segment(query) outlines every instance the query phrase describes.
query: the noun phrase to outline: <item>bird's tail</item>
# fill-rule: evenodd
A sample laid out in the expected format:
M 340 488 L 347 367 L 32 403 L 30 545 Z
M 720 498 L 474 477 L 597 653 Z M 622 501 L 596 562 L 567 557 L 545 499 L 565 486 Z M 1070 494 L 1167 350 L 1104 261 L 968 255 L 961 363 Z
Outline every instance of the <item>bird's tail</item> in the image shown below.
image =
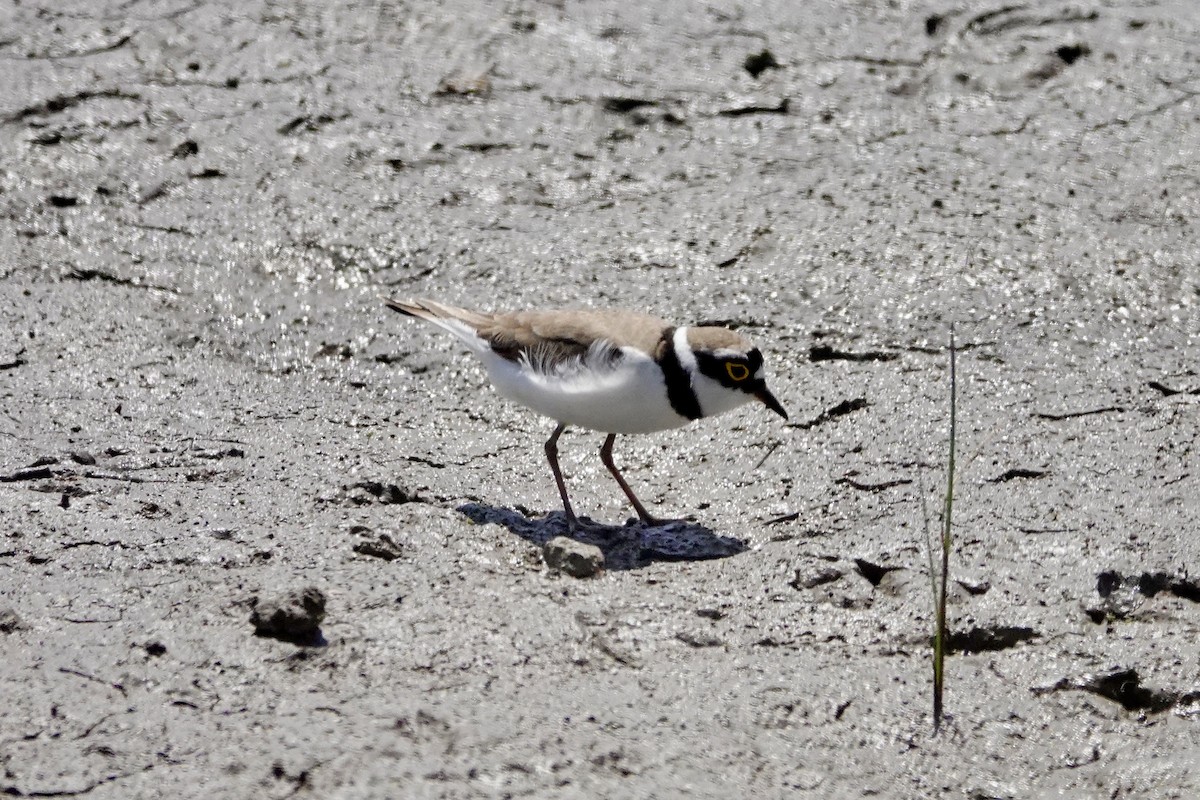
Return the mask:
M 427 321 L 455 335 L 473 348 L 479 347 L 482 343 L 478 334 L 479 328 L 492 320 L 490 315 L 422 298 L 404 300 L 382 297 L 387 307 L 399 313 Z

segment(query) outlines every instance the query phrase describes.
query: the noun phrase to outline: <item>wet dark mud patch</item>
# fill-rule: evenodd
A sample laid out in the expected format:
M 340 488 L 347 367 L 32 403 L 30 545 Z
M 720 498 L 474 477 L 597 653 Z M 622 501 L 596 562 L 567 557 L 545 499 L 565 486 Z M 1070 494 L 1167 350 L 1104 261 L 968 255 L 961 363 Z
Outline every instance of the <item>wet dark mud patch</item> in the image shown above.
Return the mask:
M 1115 570 L 1104 570 L 1097 575 L 1096 592 L 1098 599 L 1085 608 L 1085 612 L 1092 621 L 1099 624 L 1109 621 L 1126 619 L 1132 616 L 1142 607 L 1146 600 L 1164 593 L 1192 602 L 1200 603 L 1200 582 L 1183 575 L 1173 575 L 1163 572 L 1147 572 L 1125 575 Z
M 1200 395 L 1200 388 L 1177 388 L 1168 386 L 1158 381 L 1148 381 L 1147 387 L 1156 391 L 1164 397 L 1169 397 L 1181 394 L 1196 395 Z
M 8 634 L 29 629 L 29 627 L 17 613 L 16 611 L 10 608 L 0 608 L 0 633 Z
M 793 423 L 788 426 L 805 430 L 813 428 L 825 423 L 861 410 L 867 408 L 868 404 L 866 397 L 859 397 L 845 400 L 827 409 L 817 416 L 806 422 Z
M 0 356 L 0 371 L 15 369 L 28 363 L 24 357 L 26 350 L 25 348 L 21 348 L 11 355 L 5 356 Z
M 835 484 L 848 486 L 858 491 L 875 492 L 880 492 L 900 486 L 908 485 L 912 483 L 912 479 L 895 479 L 872 483 L 857 480 L 853 475 L 847 475 L 835 480 Z
M 126 277 L 107 270 L 92 268 L 81 268 L 73 268 L 64 275 L 64 279 L 83 282 L 96 281 L 105 282 L 124 287 L 161 291 L 179 295 L 178 290 L 146 281 L 141 276 Z
M 99 89 L 97 90 L 86 90 L 71 94 L 61 94 L 41 102 L 32 104 L 15 111 L 0 120 L 7 123 L 21 122 L 31 117 L 42 117 L 60 113 L 95 99 L 113 99 L 135 101 L 141 101 L 141 95 L 117 89 Z
M 975 627 L 967 631 L 952 632 L 948 639 L 948 652 L 953 653 L 974 653 L 999 651 L 1011 648 L 1028 641 L 1038 638 L 1039 634 L 1032 628 L 1023 626 L 992 625 Z
M 1092 25 L 1102 19 L 1099 11 L 1078 9 L 1072 5 L 1055 3 L 998 4 L 974 12 L 952 11 L 927 15 L 920 21 L 932 44 L 918 60 L 893 65 L 918 68 L 918 74 L 890 90 L 898 96 L 916 96 L 930 86 L 953 87 L 964 91 L 996 94 L 1004 99 L 1013 99 L 1033 92 L 1087 60 L 1094 50 L 1088 42 Z
M 396 483 L 369 480 L 357 482 L 343 487 L 343 497 L 345 502 L 356 505 L 364 505 L 376 503 L 383 505 L 394 505 L 410 503 L 423 503 L 427 501 L 415 490 Z
M 1142 685 L 1140 676 L 1136 668 L 1123 668 L 1101 673 L 1088 674 L 1076 677 L 1064 677 L 1050 685 L 1031 689 L 1036 696 L 1061 691 L 1085 691 L 1115 701 L 1128 711 L 1156 713 L 1175 708 L 1189 716 L 1194 713 L 1192 707 L 1200 702 L 1200 689 L 1183 692 L 1148 687 Z
M 790 107 L 790 99 L 785 97 L 776 100 L 758 101 L 751 101 L 722 108 L 716 111 L 716 115 L 720 117 L 738 117 L 763 114 L 770 115 L 776 114 L 785 115 L 789 113 Z
M 1025 468 L 1012 468 L 993 478 L 988 479 L 988 483 L 1001 483 L 1019 479 L 1033 479 L 1045 477 L 1049 474 L 1048 470 Z
M 1113 413 L 1122 413 L 1128 411 L 1128 408 L 1121 406 L 1106 406 L 1100 408 L 1063 412 L 1035 412 L 1030 415 L 1034 418 L 1050 421 L 1060 421 L 1102 414 Z
M 305 133 L 318 133 L 322 128 L 350 117 L 348 111 L 339 113 L 324 113 L 315 115 L 307 114 L 294 117 L 277 129 L 277 133 L 283 136 L 290 136 Z
M 812 363 L 835 360 L 855 362 L 884 362 L 898 359 L 898 354 L 884 351 L 870 351 L 856 352 L 839 350 L 829 345 L 815 345 L 810 348 L 809 358 Z
M 896 567 L 876 564 L 861 558 L 854 558 L 854 564 L 859 574 L 869 582 L 873 586 L 878 587 L 888 574 L 901 569 L 900 567 Z
M 404 555 L 404 547 L 395 537 L 385 532 L 376 533 L 370 527 L 363 525 L 353 525 L 350 529 L 350 534 L 356 538 L 351 547 L 354 553 L 387 561 L 393 561 Z
M 797 570 L 793 579 L 789 582 L 789 586 L 799 591 L 811 589 L 833 583 L 840 580 L 844 575 L 844 571 L 836 566 L 827 566 L 812 570 Z
M 995 36 L 1022 29 L 1037 28 L 1083 22 L 1091 22 L 1099 19 L 1099 11 L 1082 11 L 1072 8 L 1035 10 L 1038 7 L 1022 4 L 1012 4 L 981 12 L 968 19 L 963 27 L 964 32 L 980 37 Z

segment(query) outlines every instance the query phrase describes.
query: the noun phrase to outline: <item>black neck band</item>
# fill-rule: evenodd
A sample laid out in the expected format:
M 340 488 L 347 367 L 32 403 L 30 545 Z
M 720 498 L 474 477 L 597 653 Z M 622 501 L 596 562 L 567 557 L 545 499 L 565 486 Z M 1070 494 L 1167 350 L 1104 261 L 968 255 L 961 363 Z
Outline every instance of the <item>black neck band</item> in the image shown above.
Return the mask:
M 690 420 L 700 419 L 703 414 L 692 384 L 691 377 L 683 367 L 675 350 L 674 335 L 677 328 L 668 328 L 662 335 L 663 351 L 660 366 L 663 371 L 670 405 L 680 415 Z

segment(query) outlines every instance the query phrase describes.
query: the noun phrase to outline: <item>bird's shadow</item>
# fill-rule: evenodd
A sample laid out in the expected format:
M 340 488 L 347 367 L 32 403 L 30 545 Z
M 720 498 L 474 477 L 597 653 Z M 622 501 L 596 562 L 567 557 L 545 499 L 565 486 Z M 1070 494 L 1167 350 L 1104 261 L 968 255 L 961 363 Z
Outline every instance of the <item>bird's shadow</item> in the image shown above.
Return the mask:
M 725 558 L 739 554 L 748 548 L 744 540 L 717 534 L 706 526 L 688 521 L 675 521 L 658 525 L 634 522 L 622 526 L 604 525 L 588 520 L 574 532 L 570 532 L 563 512 L 554 512 L 544 517 L 535 519 L 514 509 L 476 503 L 467 503 L 457 507 L 458 511 L 477 524 L 494 523 L 502 525 L 518 536 L 540 547 L 557 536 L 567 535 L 578 541 L 597 546 L 604 552 L 606 570 L 631 570 L 662 561 L 695 561 Z

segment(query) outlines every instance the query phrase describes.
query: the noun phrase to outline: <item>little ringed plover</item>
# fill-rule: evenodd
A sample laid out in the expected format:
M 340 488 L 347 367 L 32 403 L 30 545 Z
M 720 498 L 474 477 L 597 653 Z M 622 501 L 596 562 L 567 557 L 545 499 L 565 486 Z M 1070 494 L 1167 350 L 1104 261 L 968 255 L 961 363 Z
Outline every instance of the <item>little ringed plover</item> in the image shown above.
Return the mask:
M 660 522 L 645 509 L 613 462 L 612 449 L 617 434 L 647 433 L 683 426 L 696 419 L 726 412 L 755 399 L 786 419 L 787 413 L 765 384 L 762 354 L 744 335 L 722 327 L 673 326 L 659 318 L 636 312 L 612 310 L 533 310 L 505 313 L 480 313 L 426 299 L 384 301 L 394 311 L 430 322 L 459 338 L 484 365 L 495 388 L 502 395 L 558 422 L 544 448 L 572 531 L 578 526 L 558 462 L 557 441 L 568 424 L 608 434 L 600 450 L 601 459 L 644 523 Z

